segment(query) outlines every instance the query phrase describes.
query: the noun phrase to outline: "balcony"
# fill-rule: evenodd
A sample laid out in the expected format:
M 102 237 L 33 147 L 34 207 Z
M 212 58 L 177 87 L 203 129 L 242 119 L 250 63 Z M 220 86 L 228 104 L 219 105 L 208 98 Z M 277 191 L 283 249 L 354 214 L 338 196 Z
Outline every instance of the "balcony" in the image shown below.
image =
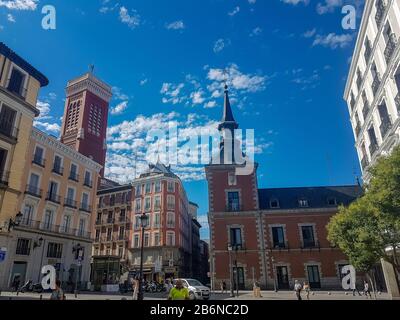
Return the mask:
M 57 194 L 48 192 L 46 198 L 47 201 L 50 201 L 54 203 L 59 204 L 61 203 L 61 197 L 58 195 Z
M 7 188 L 9 183 L 9 172 L 5 171 L 0 171 L 0 188 Z
M 92 206 L 88 205 L 90 204 L 85 203 L 81 203 L 80 206 L 80 210 L 85 212 L 90 213 L 92 212 Z
M 276 250 L 280 251 L 285 250 L 289 251 L 290 249 L 288 241 L 284 241 L 286 242 L 272 243 L 271 249 L 270 247 L 271 252 L 272 250 Z
M 26 219 L 22 221 L 22 223 L 16 228 L 26 229 L 37 230 L 49 232 L 57 234 L 63 234 L 84 239 L 90 239 L 92 233 L 82 230 L 70 228 L 65 226 L 55 225 L 41 221 L 36 221 L 28 219 Z
M 45 166 L 45 159 L 41 157 L 37 156 L 34 156 L 33 161 L 32 159 L 32 163 L 44 168 Z
M 395 34 L 392 33 L 389 38 L 388 42 L 385 49 L 384 54 L 387 65 L 389 65 L 390 62 L 397 45 L 397 40 Z
M 376 142 L 375 143 L 371 143 L 369 147 L 369 151 L 371 156 L 372 157 L 378 149 L 378 146 Z
M 106 223 L 107 224 L 114 224 L 115 223 L 115 219 L 113 218 L 107 218 Z
M 16 143 L 18 139 L 19 129 L 15 127 L 11 127 L 6 123 L 1 122 L 0 125 L 0 136 L 4 136 L 10 143 L 14 144 Z
M 69 176 L 69 180 L 77 182 L 79 182 L 79 176 L 78 174 L 74 172 L 70 172 Z
M 364 170 L 368 167 L 369 163 L 368 158 L 365 156 L 364 156 L 361 161 L 361 165 L 363 170 Z
M 119 234 L 115 235 L 115 241 L 128 241 L 128 236 L 124 234 Z
M 375 96 L 379 88 L 381 82 L 380 79 L 379 75 L 376 75 L 373 80 L 372 86 L 372 90 L 374 94 Z
M 93 187 L 93 182 L 91 180 L 87 179 L 85 179 L 84 182 L 84 186 L 91 188 Z
M 60 166 L 56 165 L 54 165 L 52 171 L 54 173 L 62 176 L 63 174 L 64 168 Z
M 65 198 L 64 202 L 64 206 L 67 207 L 75 209 L 77 208 L 77 201 L 73 200 L 74 199 Z
M 302 250 L 307 249 L 320 249 L 320 245 L 319 241 L 311 240 L 302 240 L 300 245 Z
M 382 138 L 383 139 L 384 139 L 392 127 L 392 123 L 391 123 L 390 119 L 384 119 L 381 124 L 380 126 L 380 130 Z
M 104 224 L 103 223 L 102 219 L 97 219 L 95 223 L 97 226 Z
M 129 222 L 129 218 L 126 216 L 120 216 L 118 221 L 121 223 L 128 223 Z
M 40 189 L 35 186 L 27 185 L 25 190 L 25 194 L 26 194 L 39 198 L 43 197 L 42 196 L 42 189 Z

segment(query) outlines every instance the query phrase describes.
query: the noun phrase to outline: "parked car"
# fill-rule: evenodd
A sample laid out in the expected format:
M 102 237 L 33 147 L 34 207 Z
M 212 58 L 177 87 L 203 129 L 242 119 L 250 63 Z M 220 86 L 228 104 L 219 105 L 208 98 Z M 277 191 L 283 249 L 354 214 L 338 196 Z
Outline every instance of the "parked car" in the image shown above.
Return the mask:
M 210 289 L 203 285 L 202 283 L 195 279 L 178 279 L 182 281 L 184 286 L 189 289 L 189 296 L 191 300 L 203 299 L 204 300 L 209 300 L 210 296 Z M 177 279 L 174 280 L 174 286 L 176 281 Z

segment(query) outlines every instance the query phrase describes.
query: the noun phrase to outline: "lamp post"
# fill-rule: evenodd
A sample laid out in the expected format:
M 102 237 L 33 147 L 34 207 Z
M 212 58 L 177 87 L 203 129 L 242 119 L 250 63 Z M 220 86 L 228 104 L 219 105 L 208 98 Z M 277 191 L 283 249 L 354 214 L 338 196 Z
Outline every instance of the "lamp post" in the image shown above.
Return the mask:
M 274 290 L 275 292 L 279 291 L 277 290 L 276 277 L 275 262 L 275 261 L 274 257 L 271 257 L 272 266 L 273 274 Z
M 240 246 L 236 245 L 234 246 L 235 254 L 235 262 L 236 278 L 236 292 L 238 298 L 239 296 L 239 276 L 238 267 L 237 254 L 239 247 Z
M 231 253 L 233 248 L 232 245 L 228 245 L 229 263 L 230 281 L 230 285 L 231 297 L 234 297 L 234 290 L 233 285 L 234 281 L 233 279 L 233 275 L 232 268 L 233 270 L 232 262 L 232 258 Z
M 9 232 L 15 227 L 19 226 L 22 221 L 23 216 L 24 215 L 20 212 L 19 211 L 15 217 L 15 221 L 11 218 L 9 219 L 8 228 L 8 232 Z
M 148 221 L 148 217 L 144 212 L 140 217 L 142 233 L 141 238 L 141 242 L 140 261 L 139 282 L 138 300 L 143 300 L 143 261 L 144 241 L 144 235 L 145 229 L 147 226 Z
M 81 262 L 82 257 L 81 253 L 83 252 L 84 247 L 79 244 L 81 243 L 79 243 L 73 247 L 72 252 L 73 254 L 77 252 L 78 252 L 78 266 L 79 266 L 78 270 L 76 274 L 75 280 L 75 287 L 74 292 L 75 298 L 77 298 L 78 288 L 78 280 L 80 280 L 80 276 L 81 270 L 82 264 L 81 266 L 82 260 Z

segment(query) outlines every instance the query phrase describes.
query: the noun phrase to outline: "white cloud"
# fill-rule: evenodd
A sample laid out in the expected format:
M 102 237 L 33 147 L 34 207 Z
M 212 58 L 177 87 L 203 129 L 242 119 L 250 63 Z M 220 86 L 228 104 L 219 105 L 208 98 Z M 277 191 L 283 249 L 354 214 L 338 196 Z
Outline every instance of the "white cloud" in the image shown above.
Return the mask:
M 249 0 L 247 1 L 251 4 L 255 4 L 256 2 L 256 0 Z
M 185 29 L 185 25 L 184 25 L 183 21 L 179 20 L 180 21 L 175 21 L 171 23 L 165 25 L 166 29 L 171 30 L 178 30 Z
M 206 103 L 204 107 L 207 108 L 213 108 L 217 106 L 217 104 L 215 100 L 210 100 L 212 101 L 209 101 Z
M 35 127 L 38 127 L 43 130 L 52 133 L 58 133 L 62 130 L 61 129 L 60 125 L 56 123 L 42 122 L 38 121 L 34 121 L 34 123 L 33 123 Z
M 204 92 L 201 90 L 194 92 L 191 93 L 190 98 L 192 99 L 192 103 L 195 104 L 202 104 L 205 100 L 205 98 L 203 96 Z
M 113 108 L 112 108 L 110 113 L 113 115 L 117 115 L 121 114 L 127 109 L 129 101 L 122 101 Z
M 325 3 L 318 3 L 316 9 L 318 14 L 322 15 L 330 12 L 334 12 L 335 9 L 343 5 L 343 1 L 341 0 L 325 0 Z
M 317 30 L 316 29 L 316 28 L 309 30 L 304 33 L 303 32 L 303 37 L 307 38 L 311 38 L 315 36 L 313 35 L 315 35 Z
M 252 37 L 260 35 L 262 33 L 262 29 L 259 27 L 255 27 L 257 28 L 254 28 L 250 34 L 250 37 Z
M 134 10 L 132 10 L 132 14 L 129 14 L 129 12 L 127 8 L 123 6 L 120 9 L 119 13 L 119 17 L 121 22 L 128 25 L 131 29 L 134 29 L 140 25 L 140 15 Z
M 15 23 L 16 22 L 15 17 L 11 14 L 7 14 L 7 20 L 10 22 Z
M 0 7 L 6 7 L 7 9 L 14 10 L 36 10 L 39 0 L 12 0 L 6 1 L 0 0 Z
M 230 42 L 229 40 L 225 41 L 227 40 L 220 38 L 222 39 L 218 39 L 214 44 L 213 51 L 216 53 L 218 53 L 222 51 Z
M 180 94 L 185 85 L 184 83 L 175 84 L 171 83 L 163 83 L 160 93 L 163 95 L 162 102 L 164 103 L 168 103 L 177 104 L 182 102 L 185 98 L 184 96 L 180 96 Z
M 308 5 L 310 1 L 311 0 L 280 0 L 283 2 L 287 4 L 296 5 L 300 3 L 305 3 L 303 4 Z
M 143 86 L 148 83 L 149 80 L 146 78 L 144 80 L 143 78 L 140 82 L 140 85 Z
M 119 100 L 127 100 L 130 98 L 125 94 L 123 93 L 121 88 L 117 87 L 112 87 L 112 93 L 114 97 L 115 98 Z
M 322 46 L 329 47 L 332 49 L 340 48 L 344 48 L 348 46 L 352 41 L 353 39 L 353 35 L 349 34 L 345 34 L 339 35 L 334 33 L 330 33 L 330 34 L 324 36 L 322 35 L 316 35 L 313 44 L 313 46 L 321 45 Z
M 233 16 L 240 12 L 240 7 L 238 6 L 236 6 L 232 11 L 228 12 L 228 14 L 229 16 Z
M 58 133 L 61 131 L 61 127 L 58 123 L 54 122 L 50 122 L 50 121 L 54 121 L 54 117 L 49 114 L 51 109 L 51 105 L 46 101 L 38 100 L 36 106 L 36 107 L 40 112 L 39 116 L 35 118 L 33 125 L 38 128 L 53 134 L 54 133 Z M 57 122 L 61 120 L 59 119 L 58 118 Z

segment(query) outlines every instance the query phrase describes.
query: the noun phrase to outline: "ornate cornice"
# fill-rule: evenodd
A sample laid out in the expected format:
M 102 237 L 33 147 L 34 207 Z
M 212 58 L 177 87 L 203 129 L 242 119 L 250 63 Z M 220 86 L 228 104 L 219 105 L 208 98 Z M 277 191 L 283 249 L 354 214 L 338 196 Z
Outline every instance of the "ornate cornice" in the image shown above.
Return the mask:
M 67 97 L 74 95 L 86 90 L 103 99 L 108 103 L 112 96 L 112 91 L 111 87 L 91 74 L 92 73 L 88 73 L 80 77 L 72 80 L 68 82 L 66 90 Z

